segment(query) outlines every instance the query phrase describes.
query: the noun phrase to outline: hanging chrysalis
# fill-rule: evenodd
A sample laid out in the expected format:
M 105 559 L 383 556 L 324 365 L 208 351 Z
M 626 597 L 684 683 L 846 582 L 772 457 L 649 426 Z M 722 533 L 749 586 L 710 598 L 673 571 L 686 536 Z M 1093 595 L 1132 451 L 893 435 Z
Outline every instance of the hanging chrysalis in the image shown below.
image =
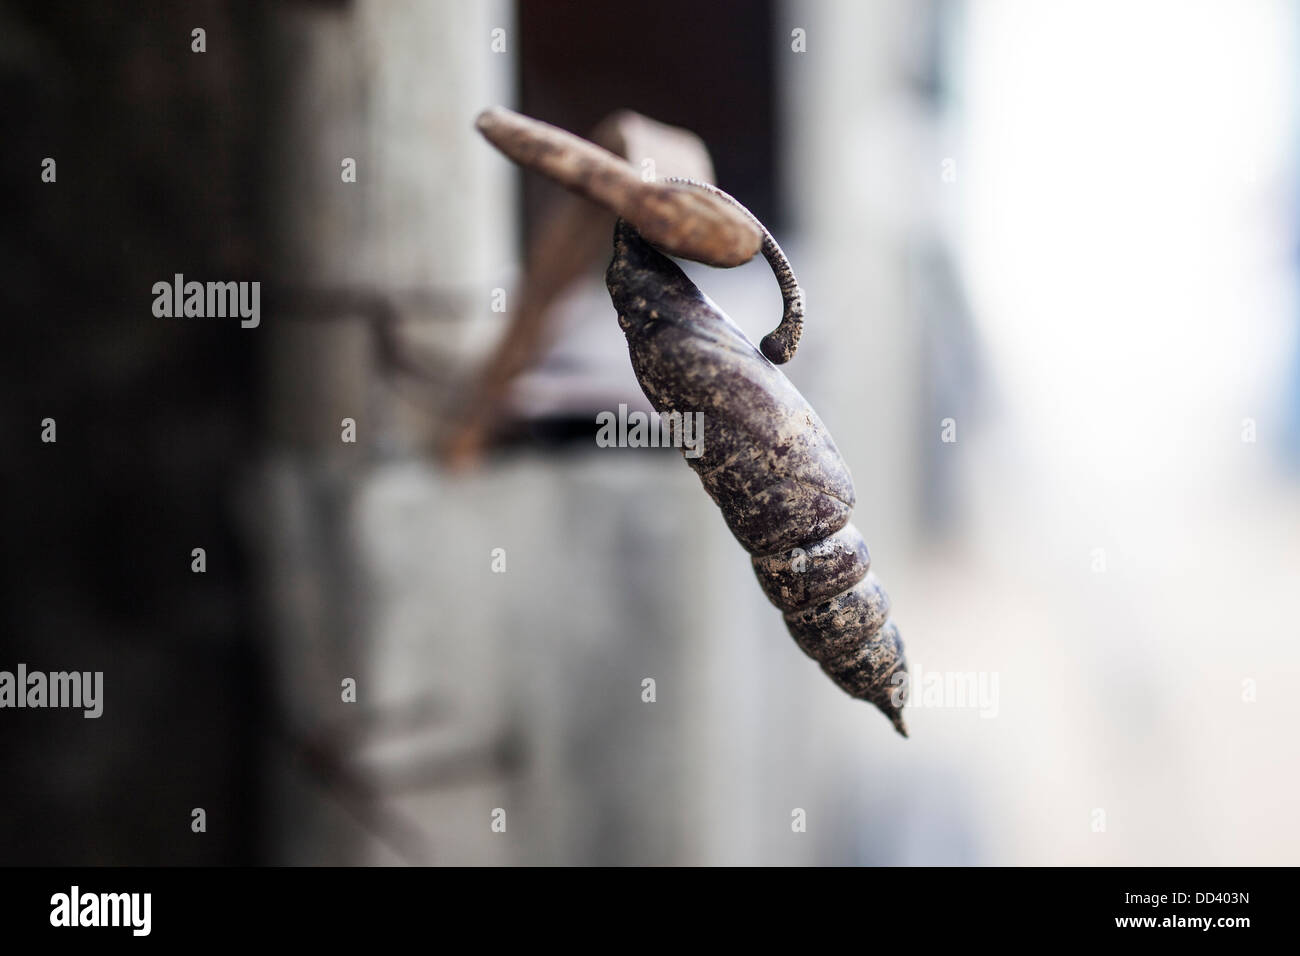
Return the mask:
M 702 412 L 703 440 L 699 456 L 687 458 L 738 540 L 748 551 L 763 591 L 782 612 L 794 640 L 848 694 L 876 705 L 903 735 L 907 674 L 899 631 L 889 619 L 889 601 L 872 572 L 865 542 L 849 520 L 856 500 L 847 466 L 814 410 L 777 367 L 795 355 L 802 327 L 804 298 L 787 260 L 770 234 L 746 208 L 718 188 L 687 179 L 644 183 L 626 161 L 560 129 L 496 107 L 479 116 L 477 127 L 501 152 L 619 215 L 606 283 L 628 343 L 633 369 L 651 405 L 671 421 Z M 784 303 L 783 320 L 757 347 L 660 251 L 721 267 L 740 265 L 761 250 L 779 281 Z
M 781 324 L 763 340 L 762 352 L 669 259 L 650 246 L 631 224 L 620 218 L 615 229 L 613 258 L 605 277 L 629 347 L 633 369 L 650 403 L 662 414 L 704 413 L 703 454 L 687 460 L 721 511 L 731 531 L 749 553 L 763 591 L 783 613 L 795 642 L 848 694 L 876 705 L 905 737 L 906 668 L 899 631 L 889 618 L 889 600 L 870 570 L 869 550 L 849 519 L 856 500 L 848 468 L 816 412 L 774 364 L 793 356 L 802 326 L 802 295 L 782 252 L 764 228 L 762 248 L 781 284 L 786 311 Z M 716 187 L 689 183 L 724 199 L 749 212 Z

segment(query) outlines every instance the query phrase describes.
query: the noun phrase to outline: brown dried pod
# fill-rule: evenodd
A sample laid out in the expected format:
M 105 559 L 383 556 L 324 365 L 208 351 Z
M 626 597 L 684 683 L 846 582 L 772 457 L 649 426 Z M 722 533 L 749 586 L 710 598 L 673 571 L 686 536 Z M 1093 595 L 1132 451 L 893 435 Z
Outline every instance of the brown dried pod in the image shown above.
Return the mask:
M 651 405 L 670 419 L 702 412 L 703 440 L 698 456 L 686 458 L 721 511 L 730 529 L 749 553 L 764 593 L 781 609 L 794 640 L 848 694 L 876 705 L 905 737 L 906 666 L 900 636 L 889 616 L 889 601 L 872 573 L 866 545 L 849 520 L 856 500 L 850 474 L 829 433 L 813 409 L 764 352 L 783 362 L 793 354 L 802 313 L 802 296 L 786 261 L 764 228 L 764 250 L 777 273 L 786 302 L 786 317 L 760 350 L 669 259 L 650 245 L 628 221 L 620 219 L 615 228 L 613 259 L 606 274 L 607 285 L 628 343 L 633 369 Z M 712 187 L 707 188 L 741 208 L 739 203 Z

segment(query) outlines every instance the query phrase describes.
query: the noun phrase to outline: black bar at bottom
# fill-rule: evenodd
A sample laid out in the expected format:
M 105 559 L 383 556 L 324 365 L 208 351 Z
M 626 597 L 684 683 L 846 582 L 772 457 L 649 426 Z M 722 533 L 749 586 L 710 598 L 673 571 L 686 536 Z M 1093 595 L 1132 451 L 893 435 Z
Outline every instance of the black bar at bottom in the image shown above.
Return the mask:
M 294 944 L 372 942 L 405 932 L 434 946 L 471 936 L 489 945 L 500 934 L 534 933 L 536 940 L 618 945 L 619 937 L 672 940 L 663 933 L 681 931 L 737 939 L 773 933 L 774 920 L 812 940 L 833 929 L 868 940 L 896 933 L 895 944 L 995 943 L 1048 939 L 1167 941 L 1179 946 L 1198 938 L 1232 945 L 1261 930 L 1283 931 L 1290 921 L 1280 910 L 1296 875 L 1289 869 L 1199 868 L 1082 869 L 1078 868 L 685 870 L 385 869 L 81 869 L 5 870 L 0 916 L 6 941 L 41 937 L 93 945 L 110 939 L 208 943 L 283 940 Z

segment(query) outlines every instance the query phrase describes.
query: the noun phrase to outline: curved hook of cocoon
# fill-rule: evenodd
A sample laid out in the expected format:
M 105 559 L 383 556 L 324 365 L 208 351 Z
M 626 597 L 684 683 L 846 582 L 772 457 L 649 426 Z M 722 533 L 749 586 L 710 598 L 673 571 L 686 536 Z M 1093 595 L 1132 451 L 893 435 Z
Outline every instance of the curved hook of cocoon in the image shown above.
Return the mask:
M 672 178 L 664 181 L 698 188 L 731 204 L 743 213 L 761 233 L 762 239 L 760 250 L 770 265 L 778 281 L 783 299 L 783 315 L 780 324 L 762 339 L 760 348 L 764 356 L 774 364 L 785 364 L 795 355 L 801 334 L 804 316 L 804 300 L 801 288 L 790 264 L 783 251 L 767 229 L 746 207 L 728 193 L 710 184 L 683 178 Z
M 692 179 L 671 178 L 658 182 L 644 182 L 628 161 L 565 130 L 497 106 L 483 111 L 476 120 L 476 128 L 491 144 L 516 163 L 544 175 L 573 192 L 598 203 L 632 224 L 645 239 L 667 254 L 726 269 L 746 263 L 760 250 L 771 266 L 781 288 L 784 312 L 780 324 L 760 341 L 760 350 L 775 365 L 789 362 L 797 349 L 804 317 L 804 297 L 786 256 L 763 224 L 741 202 L 715 186 Z

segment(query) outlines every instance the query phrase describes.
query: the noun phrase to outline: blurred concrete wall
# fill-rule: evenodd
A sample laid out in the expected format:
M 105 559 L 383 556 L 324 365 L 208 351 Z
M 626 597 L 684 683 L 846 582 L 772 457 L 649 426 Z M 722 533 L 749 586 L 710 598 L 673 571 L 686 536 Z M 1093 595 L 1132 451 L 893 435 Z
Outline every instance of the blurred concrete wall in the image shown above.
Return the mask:
M 451 627 L 443 615 L 447 581 L 434 573 L 421 612 L 391 617 L 391 558 L 412 540 L 438 542 L 449 559 L 459 544 L 436 538 L 436 523 L 414 522 L 381 545 L 365 522 L 396 471 L 427 452 L 436 433 L 438 392 L 415 383 L 393 384 L 380 332 L 447 361 L 477 356 L 497 328 L 488 306 L 492 288 L 509 285 L 514 267 L 514 181 L 502 164 L 490 164 L 471 129 L 482 106 L 511 99 L 512 57 L 493 50 L 494 30 L 514 44 L 511 4 L 446 2 L 285 4 L 273 13 L 271 61 L 281 64 L 267 92 L 275 115 L 269 208 L 280 309 L 269 324 L 265 370 L 269 452 L 250 484 L 248 522 L 264 557 L 265 607 L 274 638 L 282 736 L 268 755 L 278 809 L 269 831 L 278 835 L 275 856 L 285 862 L 363 862 L 385 852 L 414 862 L 428 857 L 425 845 L 443 850 L 462 826 L 413 823 L 388 807 L 389 789 L 380 770 L 469 757 L 494 767 L 491 744 L 500 723 L 493 644 Z M 446 751 L 420 737 L 428 726 L 455 731 Z M 356 704 L 342 701 L 341 681 L 357 681 Z M 395 735 L 413 748 L 387 760 Z M 344 419 L 355 421 L 356 443 L 343 441 Z M 344 181 L 346 160 L 355 162 L 355 182 Z
M 279 316 L 268 374 L 275 451 L 260 477 L 270 508 L 259 518 L 287 725 L 293 733 L 279 781 L 280 859 L 290 862 L 603 863 L 771 863 L 883 861 L 892 857 L 890 791 L 868 785 L 901 743 L 866 705 L 844 698 L 797 649 L 754 581 L 748 560 L 677 453 L 593 448 L 559 456 L 523 451 L 468 475 L 445 475 L 426 453 L 436 418 L 411 413 L 405 397 L 380 375 L 363 317 L 342 313 Z M 510 101 L 511 57 L 490 52 L 491 29 L 504 27 L 507 50 L 517 49 L 506 5 L 361 3 L 341 9 L 293 9 L 281 16 L 277 41 L 294 64 L 284 77 L 283 185 L 278 191 L 283 282 L 315 289 L 376 289 L 392 295 L 414 329 L 426 291 L 456 306 L 423 318 L 451 340 L 490 338 L 490 290 L 509 281 L 516 254 L 511 206 L 515 172 L 472 133 L 472 116 L 485 104 Z M 909 426 L 911 353 L 900 303 L 898 230 L 857 187 L 858 146 L 876 127 L 834 123 L 834 113 L 888 94 L 896 65 L 884 54 L 905 20 L 898 5 L 872 5 L 833 27 L 811 7 L 791 22 L 810 27 L 819 55 L 796 62 L 785 24 L 777 32 L 794 212 L 816 242 L 795 245 L 813 308 L 807 347 L 791 370 L 830 424 L 853 467 L 874 553 L 905 555 L 914 471 L 899 435 Z M 776 321 L 780 301 L 769 273 L 759 263 L 733 273 L 693 272 L 755 337 Z M 359 184 L 339 184 L 340 156 L 357 156 Z M 339 420 L 358 420 L 358 445 L 340 443 Z M 431 702 L 427 722 L 400 717 L 416 701 Z M 358 679 L 358 703 L 340 701 L 340 680 Z M 808 833 L 792 832 L 793 810 L 807 811 Z M 643 701 L 643 679 L 656 681 L 656 701 Z M 505 810 L 506 832 L 492 831 L 494 810 Z M 837 35 L 868 38 L 875 56 Z M 494 571 L 494 548 L 504 552 L 505 572 Z

